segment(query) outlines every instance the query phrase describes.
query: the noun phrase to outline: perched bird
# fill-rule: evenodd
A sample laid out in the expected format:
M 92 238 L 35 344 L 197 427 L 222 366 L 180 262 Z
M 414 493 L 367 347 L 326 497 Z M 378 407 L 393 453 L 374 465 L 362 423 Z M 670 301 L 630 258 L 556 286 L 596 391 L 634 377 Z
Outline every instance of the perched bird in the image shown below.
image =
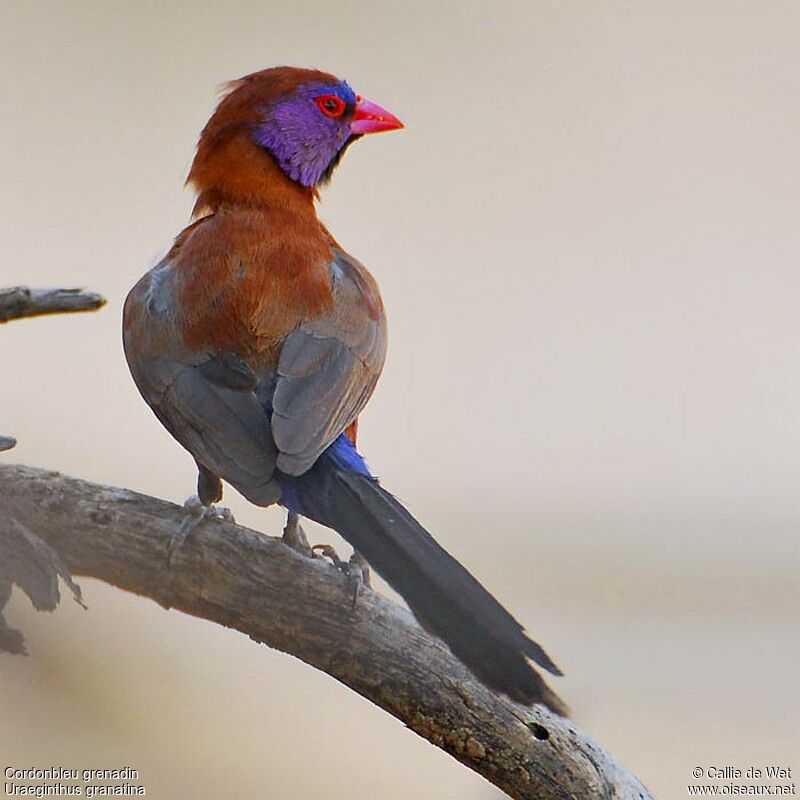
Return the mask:
M 449 555 L 370 473 L 356 446 L 356 423 L 382 372 L 386 349 L 386 321 L 377 284 L 366 268 L 341 247 L 316 216 L 317 189 L 328 180 L 348 146 L 365 134 L 401 128 L 403 123 L 386 110 L 355 93 L 347 83 L 317 70 L 280 67 L 257 72 L 232 83 L 201 134 L 188 180 L 198 193 L 193 222 L 179 234 L 168 254 L 136 284 L 126 299 L 123 327 L 125 353 L 137 387 L 160 421 L 197 461 L 199 500 L 207 507 L 221 500 L 224 480 L 259 507 L 279 503 L 290 511 L 287 538 L 297 543 L 297 514 L 337 530 L 404 599 L 424 627 L 442 639 L 484 684 L 526 704 L 540 701 L 561 714 L 565 708 L 527 659 L 554 674 L 562 674 L 541 647 L 527 637 L 522 627 L 465 568 Z

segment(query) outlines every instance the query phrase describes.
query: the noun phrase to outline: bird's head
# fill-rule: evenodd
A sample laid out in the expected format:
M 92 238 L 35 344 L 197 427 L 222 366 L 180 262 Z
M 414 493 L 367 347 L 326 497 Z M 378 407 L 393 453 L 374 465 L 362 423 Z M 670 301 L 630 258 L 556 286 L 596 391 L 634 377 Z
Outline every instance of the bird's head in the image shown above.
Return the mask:
M 257 201 L 260 190 L 278 178 L 275 167 L 292 183 L 312 193 L 329 178 L 348 145 L 365 134 L 402 128 L 402 123 L 388 111 L 355 93 L 346 82 L 321 71 L 288 67 L 277 67 L 254 73 L 229 84 L 227 92 L 201 134 L 194 162 L 188 179 L 200 192 L 198 207 L 213 206 L 225 200 Z

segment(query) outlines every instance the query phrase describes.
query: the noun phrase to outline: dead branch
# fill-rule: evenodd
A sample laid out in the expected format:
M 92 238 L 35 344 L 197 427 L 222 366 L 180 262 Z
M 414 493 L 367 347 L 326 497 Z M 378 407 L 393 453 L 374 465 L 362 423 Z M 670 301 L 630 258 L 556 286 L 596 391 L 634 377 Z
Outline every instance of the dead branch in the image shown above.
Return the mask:
M 126 490 L 103 486 L 34 468 L 4 465 L 0 467 L 0 518 L 14 519 L 57 551 L 74 574 L 91 576 L 189 614 L 231 627 L 262 643 L 291 654 L 334 677 L 386 711 L 515 798 L 530 800 L 605 800 L 648 800 L 652 796 L 634 776 L 574 725 L 539 706 L 529 709 L 497 696 L 478 682 L 442 643 L 428 635 L 406 610 L 365 587 L 354 606 L 347 580 L 325 561 L 303 557 L 278 540 L 229 523 L 213 520 L 199 524 L 167 561 L 171 546 L 185 514 L 180 506 Z
M 101 295 L 76 288 L 54 288 L 36 289 L 20 286 L 0 289 L 0 323 L 16 319 L 59 313 L 69 313 L 96 310 L 105 305 L 106 301 Z
M 17 585 L 28 597 L 35 608 L 41 611 L 54 611 L 60 600 L 58 577 L 64 580 L 76 601 L 82 605 L 80 589 L 73 581 L 67 568 L 56 551 L 12 517 L 0 515 L 0 651 L 22 654 L 26 653 L 24 639 L 20 632 L 8 626 L 2 614 L 3 608 L 10 598 L 13 586 Z

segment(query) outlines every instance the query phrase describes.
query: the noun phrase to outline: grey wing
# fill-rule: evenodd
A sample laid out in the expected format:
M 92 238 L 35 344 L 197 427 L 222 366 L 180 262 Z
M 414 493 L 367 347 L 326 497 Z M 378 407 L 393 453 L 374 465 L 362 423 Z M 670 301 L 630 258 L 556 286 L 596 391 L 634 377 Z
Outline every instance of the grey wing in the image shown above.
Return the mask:
M 126 301 L 124 339 L 126 358 L 137 386 L 157 417 L 169 431 L 194 457 L 197 462 L 232 485 L 254 503 L 266 506 L 279 500 L 280 490 L 273 478 L 277 453 L 270 430 L 269 420 L 256 395 L 256 379 L 249 367 L 233 354 L 213 354 L 192 352 L 181 343 L 172 309 L 172 291 L 171 278 L 167 266 L 154 268 L 133 290 Z
M 357 417 L 371 396 L 381 372 L 386 355 L 386 322 L 376 284 L 364 267 L 347 254 L 339 252 L 331 266 L 335 305 L 328 314 L 302 324 L 285 338 L 279 358 L 277 380 L 272 400 L 272 434 L 278 450 L 277 465 L 281 471 L 297 476 L 310 468 L 319 456 Z

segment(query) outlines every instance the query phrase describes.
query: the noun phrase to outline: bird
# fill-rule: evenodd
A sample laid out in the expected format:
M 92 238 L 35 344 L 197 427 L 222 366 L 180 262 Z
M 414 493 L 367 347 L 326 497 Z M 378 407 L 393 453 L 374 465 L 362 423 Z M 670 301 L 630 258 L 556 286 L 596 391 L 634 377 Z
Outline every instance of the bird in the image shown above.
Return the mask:
M 289 512 L 284 540 L 302 550 L 300 516 L 336 530 L 361 558 L 401 595 L 421 625 L 440 639 L 485 686 L 525 705 L 539 703 L 564 716 L 567 708 L 531 662 L 555 676 L 562 674 L 556 664 L 482 584 L 440 545 L 371 472 L 358 448 L 358 418 L 373 392 L 384 365 L 387 340 L 386 316 L 378 285 L 366 268 L 340 245 L 317 216 L 318 196 L 350 146 L 364 136 L 403 128 L 403 123 L 386 109 L 354 92 L 347 82 L 320 70 L 285 66 L 265 69 L 230 82 L 199 138 L 187 181 L 197 196 L 190 224 L 177 236 L 167 255 L 139 280 L 127 296 L 123 316 L 123 348 L 135 385 L 160 422 L 196 461 L 198 506 L 207 511 L 222 499 L 224 481 L 257 506 L 281 505 Z

